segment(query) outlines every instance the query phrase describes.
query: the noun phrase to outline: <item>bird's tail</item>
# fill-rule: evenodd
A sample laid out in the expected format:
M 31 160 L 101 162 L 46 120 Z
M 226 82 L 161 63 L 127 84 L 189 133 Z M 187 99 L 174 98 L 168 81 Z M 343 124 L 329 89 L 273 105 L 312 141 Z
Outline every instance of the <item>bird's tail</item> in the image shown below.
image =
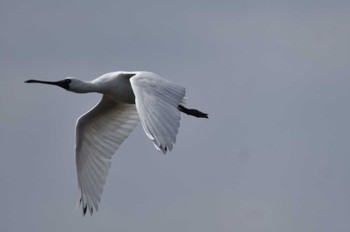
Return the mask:
M 186 114 L 199 118 L 208 118 L 208 114 L 202 112 L 196 109 L 189 109 L 183 106 L 184 105 L 179 105 L 178 108 L 180 111 Z

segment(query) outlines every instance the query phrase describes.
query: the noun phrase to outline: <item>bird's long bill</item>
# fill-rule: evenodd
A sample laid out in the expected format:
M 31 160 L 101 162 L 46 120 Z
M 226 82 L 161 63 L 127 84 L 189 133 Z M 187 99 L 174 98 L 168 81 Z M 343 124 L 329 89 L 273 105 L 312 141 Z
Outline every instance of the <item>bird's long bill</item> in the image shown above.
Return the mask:
M 44 81 L 31 79 L 24 82 L 27 83 L 35 83 L 46 84 L 53 85 L 61 87 L 65 89 L 67 89 L 67 84 L 66 80 L 56 81 Z

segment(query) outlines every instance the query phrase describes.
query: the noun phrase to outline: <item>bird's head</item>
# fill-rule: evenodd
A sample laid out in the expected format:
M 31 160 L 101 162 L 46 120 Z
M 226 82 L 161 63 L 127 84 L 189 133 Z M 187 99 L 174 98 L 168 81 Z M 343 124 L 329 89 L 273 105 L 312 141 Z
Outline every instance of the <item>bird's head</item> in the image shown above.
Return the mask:
M 55 85 L 63 88 L 67 90 L 70 90 L 70 86 L 72 81 L 70 78 L 66 78 L 66 79 L 58 81 L 46 81 L 31 79 L 24 82 L 27 83 L 37 83 L 44 84 Z

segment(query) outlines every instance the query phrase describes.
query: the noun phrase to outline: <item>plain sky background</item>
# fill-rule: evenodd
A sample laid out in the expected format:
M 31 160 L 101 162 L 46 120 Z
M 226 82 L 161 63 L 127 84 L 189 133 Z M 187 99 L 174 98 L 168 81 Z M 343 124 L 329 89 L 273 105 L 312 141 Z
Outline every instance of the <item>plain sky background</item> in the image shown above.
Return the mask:
M 350 232 L 350 106 L 350 0 L 243 1 L 53 1 L 27 1 L 1 0 L 0 5 L 0 202 L 0 231 L 9 232 L 21 231 L 34 232 L 59 231 L 109 231 L 238 232 L 259 231 L 272 232 L 328 231 Z M 95 104 L 101 98 L 96 94 L 78 95 L 50 86 L 24 84 L 25 79 L 59 80 L 69 76 L 90 80 L 104 73 L 119 70 L 149 70 L 187 88 L 188 106 L 200 109 L 209 114 L 210 120 L 202 120 L 182 115 L 180 131 L 173 151 L 165 156 L 156 151 L 139 125 L 114 156 L 99 210 L 92 216 L 81 217 L 81 209 L 75 210 L 78 197 L 74 152 L 75 120 Z

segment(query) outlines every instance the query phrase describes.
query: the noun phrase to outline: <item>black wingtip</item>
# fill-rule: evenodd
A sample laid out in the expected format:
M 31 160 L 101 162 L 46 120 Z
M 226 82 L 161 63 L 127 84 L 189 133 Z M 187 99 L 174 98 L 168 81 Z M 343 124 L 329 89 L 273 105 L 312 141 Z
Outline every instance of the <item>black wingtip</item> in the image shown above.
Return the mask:
M 83 207 L 83 215 L 84 217 L 87 213 L 88 212 L 89 212 L 91 216 L 93 213 L 93 207 L 89 207 L 86 205 L 84 206 Z
M 82 214 L 83 218 L 87 213 L 88 212 L 89 212 L 91 216 L 93 214 L 93 210 L 94 210 L 92 206 L 90 207 L 84 202 L 83 201 L 82 197 L 81 199 L 80 197 L 79 205 L 82 205 L 82 210 L 83 216 Z
M 79 207 L 81 204 L 82 208 L 82 211 L 83 215 L 81 216 L 85 216 L 87 211 L 87 203 L 86 205 L 83 201 L 83 198 L 81 197 L 79 201 Z
M 83 206 L 83 216 L 85 216 L 87 211 L 87 205 Z

